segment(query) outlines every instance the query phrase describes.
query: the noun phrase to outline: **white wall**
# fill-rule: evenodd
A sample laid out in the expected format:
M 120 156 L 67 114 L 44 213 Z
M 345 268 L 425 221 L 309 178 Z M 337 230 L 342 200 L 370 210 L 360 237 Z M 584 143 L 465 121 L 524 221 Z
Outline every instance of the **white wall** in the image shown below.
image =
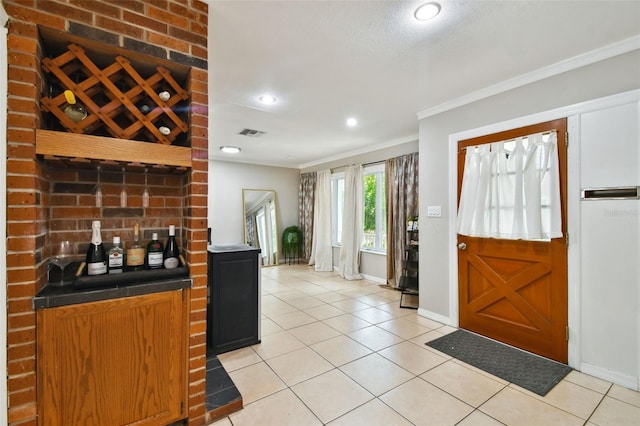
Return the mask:
M 267 189 L 276 191 L 277 213 L 278 217 L 277 224 L 279 236 L 287 226 L 298 225 L 298 204 L 299 170 L 295 169 L 264 166 L 211 160 L 209 164 L 208 185 L 208 225 L 212 230 L 212 244 L 235 244 L 244 242 L 244 227 L 242 193 L 242 189 Z
M 581 371 L 604 378 L 610 381 L 638 390 L 640 374 L 640 272 L 640 200 L 583 200 L 579 201 L 580 219 L 580 233 L 578 243 L 580 251 L 579 324 L 581 332 L 579 350 Z M 601 107 L 579 115 L 576 126 L 579 131 L 580 189 L 589 189 L 640 185 L 640 94 L 632 100 L 618 105 Z
M 420 273 L 420 305 L 419 314 L 457 326 L 457 255 L 455 247 L 455 230 L 452 224 L 455 220 L 456 176 L 455 162 L 450 159 L 449 136 L 481 128 L 518 121 L 522 117 L 529 117 L 571 105 L 578 106 L 587 101 L 640 88 L 640 51 L 634 51 L 616 56 L 501 93 L 473 103 L 420 120 L 420 210 L 426 210 L 427 206 L 436 205 L 442 206 L 442 218 L 428 218 L 421 224 Z M 570 327 L 580 328 L 576 313 L 580 308 L 574 289 L 579 288 L 579 275 L 575 272 L 578 267 L 574 247 L 569 246 Z M 579 191 L 576 186 L 569 184 L 569 220 L 570 240 L 575 244 L 575 237 L 580 238 L 575 222 L 579 215 L 577 203 L 573 202 Z M 570 135 L 569 154 L 569 178 L 574 180 L 579 167 L 579 158 L 576 154 L 577 147 Z M 575 343 L 585 336 L 578 335 L 571 338 L 569 344 L 569 365 L 580 368 L 580 349 Z M 637 344 L 638 336 L 629 336 L 628 330 L 622 329 L 616 330 L 610 329 L 611 333 L 632 347 Z

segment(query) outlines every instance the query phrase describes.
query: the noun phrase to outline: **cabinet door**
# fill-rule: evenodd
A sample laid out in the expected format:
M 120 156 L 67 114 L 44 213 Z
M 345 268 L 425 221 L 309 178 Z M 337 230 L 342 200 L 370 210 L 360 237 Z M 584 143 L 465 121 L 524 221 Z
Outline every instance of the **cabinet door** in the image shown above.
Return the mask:
M 225 253 L 214 256 L 209 273 L 212 278 L 211 299 L 208 325 L 211 338 L 210 345 L 215 353 L 221 353 L 259 343 L 258 328 L 258 253 L 252 252 Z
M 39 310 L 37 314 L 38 395 L 39 425 L 122 425 L 134 423 L 141 425 L 164 425 L 187 416 L 186 378 L 187 374 L 187 311 L 182 291 L 173 291 Z

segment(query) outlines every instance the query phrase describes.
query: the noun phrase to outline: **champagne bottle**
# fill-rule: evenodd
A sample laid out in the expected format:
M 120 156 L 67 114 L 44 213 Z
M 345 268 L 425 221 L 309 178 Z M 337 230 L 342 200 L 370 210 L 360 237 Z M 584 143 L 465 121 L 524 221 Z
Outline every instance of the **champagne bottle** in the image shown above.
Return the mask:
M 121 240 L 119 236 L 113 236 L 113 247 L 109 250 L 108 255 L 108 273 L 111 274 L 122 273 L 124 269 L 124 251 L 121 245 Z
M 104 246 L 102 243 L 101 232 L 101 225 L 100 221 L 92 221 L 92 238 L 87 252 L 86 259 L 88 275 L 102 275 L 107 273 L 107 264 L 108 260 Z
M 139 238 L 139 225 L 137 222 L 134 226 L 134 235 L 132 243 L 126 252 L 126 260 L 127 270 L 132 271 L 138 271 L 144 269 L 144 263 L 145 257 L 144 248 L 141 246 Z
M 158 233 L 152 233 L 152 240 L 148 243 L 147 248 L 147 267 L 150 269 L 159 269 L 163 267 L 163 247 L 162 243 L 158 239 Z
M 164 267 L 167 269 L 172 269 L 177 268 L 180 264 L 180 254 L 178 246 L 176 242 L 175 235 L 175 226 L 170 224 L 169 229 L 169 236 L 164 252 L 163 256 L 164 260 Z

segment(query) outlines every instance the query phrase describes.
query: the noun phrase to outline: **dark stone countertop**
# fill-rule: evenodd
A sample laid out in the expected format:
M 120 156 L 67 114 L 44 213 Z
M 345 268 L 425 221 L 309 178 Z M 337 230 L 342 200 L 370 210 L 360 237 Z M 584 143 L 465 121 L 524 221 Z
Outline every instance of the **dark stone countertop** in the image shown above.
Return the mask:
M 50 308 L 68 305 L 127 297 L 190 288 L 192 282 L 190 277 L 177 277 L 161 280 L 162 279 L 135 284 L 119 285 L 115 285 L 97 288 L 77 288 L 72 284 L 63 286 L 47 285 L 33 298 L 33 303 L 34 309 Z

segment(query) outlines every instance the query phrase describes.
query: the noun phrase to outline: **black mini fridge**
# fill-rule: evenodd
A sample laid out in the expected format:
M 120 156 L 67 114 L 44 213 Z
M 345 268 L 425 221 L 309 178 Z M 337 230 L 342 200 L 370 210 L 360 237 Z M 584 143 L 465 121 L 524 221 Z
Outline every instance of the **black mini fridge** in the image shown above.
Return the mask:
M 210 245 L 208 249 L 208 293 L 207 316 L 207 352 L 211 354 L 218 354 L 255 344 L 260 342 L 260 271 L 261 266 L 260 249 L 244 245 Z

